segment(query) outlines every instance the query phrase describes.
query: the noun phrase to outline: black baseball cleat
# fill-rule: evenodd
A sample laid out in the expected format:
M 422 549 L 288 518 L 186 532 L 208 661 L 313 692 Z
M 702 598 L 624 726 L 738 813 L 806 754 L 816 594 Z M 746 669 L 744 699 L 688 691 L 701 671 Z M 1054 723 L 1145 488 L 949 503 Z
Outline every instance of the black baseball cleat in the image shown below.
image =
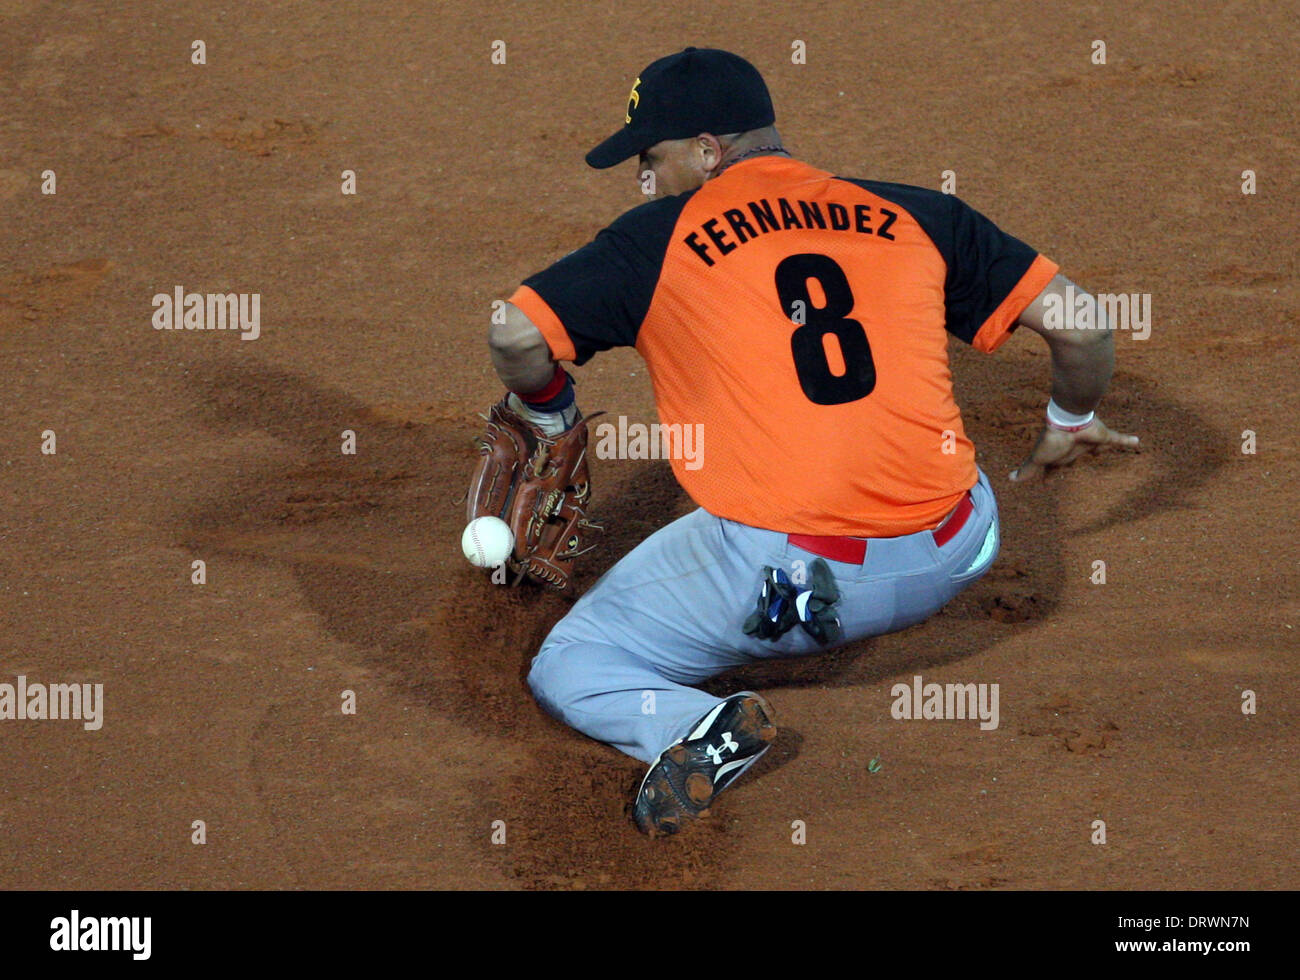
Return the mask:
M 633 817 L 639 829 L 652 837 L 676 834 L 684 822 L 707 815 L 714 799 L 762 756 L 771 746 L 778 732 L 772 721 L 772 709 L 763 698 L 752 692 L 741 692 L 725 699 L 706 714 L 684 738 L 665 749 L 651 765 L 639 788 L 633 807 Z

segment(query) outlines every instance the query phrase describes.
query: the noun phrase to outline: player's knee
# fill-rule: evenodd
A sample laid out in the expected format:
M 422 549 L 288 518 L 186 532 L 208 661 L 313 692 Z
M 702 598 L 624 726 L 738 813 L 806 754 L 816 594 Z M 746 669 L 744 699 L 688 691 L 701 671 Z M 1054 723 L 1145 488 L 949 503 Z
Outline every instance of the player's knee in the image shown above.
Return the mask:
M 565 701 L 565 693 L 564 672 L 560 662 L 562 658 L 559 654 L 560 645 L 547 640 L 533 660 L 527 678 L 528 685 L 536 700 L 550 713 L 557 716 L 562 716 L 562 708 Z

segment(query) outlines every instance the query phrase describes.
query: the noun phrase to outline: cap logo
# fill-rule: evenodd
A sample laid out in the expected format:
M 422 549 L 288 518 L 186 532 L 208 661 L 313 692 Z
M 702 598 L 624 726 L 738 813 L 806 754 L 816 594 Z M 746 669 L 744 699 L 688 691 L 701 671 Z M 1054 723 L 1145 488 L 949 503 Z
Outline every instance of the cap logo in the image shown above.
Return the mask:
M 632 121 L 631 116 L 631 111 L 639 105 L 639 95 L 637 88 L 641 82 L 641 78 L 637 77 L 634 82 L 628 98 L 628 106 L 625 115 L 625 123 L 630 125 Z

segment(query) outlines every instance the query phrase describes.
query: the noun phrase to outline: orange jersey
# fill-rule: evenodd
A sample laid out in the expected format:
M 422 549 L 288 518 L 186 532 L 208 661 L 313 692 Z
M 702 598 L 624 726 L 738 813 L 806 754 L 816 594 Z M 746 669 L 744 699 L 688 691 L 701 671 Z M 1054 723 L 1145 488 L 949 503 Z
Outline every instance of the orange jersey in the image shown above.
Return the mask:
M 647 362 L 662 425 L 698 434 L 691 459 L 670 453 L 676 478 L 697 504 L 719 517 L 786 533 L 890 537 L 935 527 L 977 480 L 975 457 L 953 396 L 947 351 L 949 333 L 989 353 L 1006 341 L 1018 317 L 1056 273 L 1058 267 L 951 195 L 904 185 L 840 178 L 796 160 L 759 156 L 736 164 L 695 191 L 647 203 L 624 214 L 588 245 L 527 280 L 511 299 L 543 333 L 555 358 L 583 363 L 599 350 L 634 345 Z

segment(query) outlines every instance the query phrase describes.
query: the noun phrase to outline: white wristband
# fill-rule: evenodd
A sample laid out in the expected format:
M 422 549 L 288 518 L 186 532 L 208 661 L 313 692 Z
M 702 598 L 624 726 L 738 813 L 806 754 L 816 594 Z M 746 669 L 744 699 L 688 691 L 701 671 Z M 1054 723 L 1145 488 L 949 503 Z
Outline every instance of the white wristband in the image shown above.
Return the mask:
M 1049 398 L 1046 413 L 1048 423 L 1051 427 L 1068 432 L 1077 432 L 1089 426 L 1095 418 L 1095 411 L 1090 411 L 1082 415 L 1066 411 Z

